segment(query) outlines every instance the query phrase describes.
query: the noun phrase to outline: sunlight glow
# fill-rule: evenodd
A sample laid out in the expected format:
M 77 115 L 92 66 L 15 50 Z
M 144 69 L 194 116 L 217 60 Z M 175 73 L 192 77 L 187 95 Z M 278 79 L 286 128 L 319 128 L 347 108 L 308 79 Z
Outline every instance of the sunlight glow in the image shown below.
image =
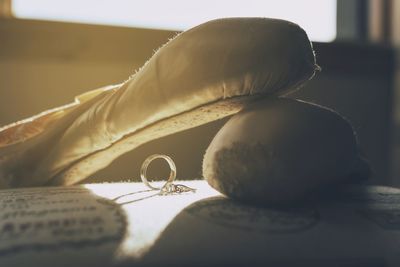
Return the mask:
M 144 0 L 140 1 L 124 0 L 115 0 L 111 1 L 101 0 L 13 0 L 13 10 L 15 15 L 20 18 L 62 21 L 97 24 L 176 30 L 185 30 L 208 20 L 224 17 L 267 17 L 285 19 L 297 23 L 305 29 L 311 40 L 327 42 L 335 40 L 336 34 L 336 0 L 278 0 L 206 0 L 196 1 L 168 0 L 164 1 L 158 0 Z
M 122 260 L 126 257 L 140 258 L 151 248 L 166 228 L 174 219 L 181 212 L 190 205 L 200 200 L 222 195 L 213 189 L 203 180 L 195 180 L 193 181 L 180 181 L 178 182 L 196 189 L 196 193 L 186 193 L 179 195 L 171 195 L 163 196 L 157 195 L 158 191 L 150 190 L 142 183 L 119 183 L 87 184 L 82 186 L 89 190 L 95 195 L 109 199 L 120 205 L 126 216 L 126 230 L 127 234 L 116 252 L 116 257 Z M 166 182 L 154 182 L 155 186 L 161 187 Z

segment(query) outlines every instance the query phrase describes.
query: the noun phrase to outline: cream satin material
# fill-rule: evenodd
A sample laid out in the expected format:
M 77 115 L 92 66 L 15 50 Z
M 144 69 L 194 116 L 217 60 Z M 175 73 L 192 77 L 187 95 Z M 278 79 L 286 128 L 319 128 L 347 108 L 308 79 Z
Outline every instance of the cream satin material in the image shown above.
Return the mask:
M 33 186 L 51 184 L 69 184 L 77 182 L 107 165 L 114 159 L 126 151 L 122 149 L 112 149 L 130 138 L 130 150 L 151 139 L 196 126 L 234 113 L 238 110 L 223 114 L 219 110 L 213 109 L 213 105 L 241 97 L 246 101 L 246 97 L 256 98 L 272 94 L 280 95 L 296 88 L 313 76 L 317 67 L 311 45 L 304 30 L 295 24 L 281 20 L 261 18 L 233 18 L 210 21 L 184 32 L 173 39 L 157 51 L 151 59 L 133 76 L 122 84 L 96 90 L 78 97 L 75 103 L 52 113 L 44 114 L 40 119 L 35 118 L 3 128 L 0 134 L 0 187 Z M 208 113 L 218 112 L 222 114 L 171 130 L 156 129 L 160 121 L 167 128 L 170 119 L 188 112 L 199 110 L 196 116 L 209 116 L 202 113 L 201 108 L 209 106 Z M 150 132 L 160 131 L 153 137 L 135 139 L 135 135 L 150 126 L 155 127 Z M 83 164 L 88 157 L 92 157 L 92 161 Z M 29 133 L 23 128 L 35 128 Z M 43 124 L 35 125 L 40 121 L 47 121 Z

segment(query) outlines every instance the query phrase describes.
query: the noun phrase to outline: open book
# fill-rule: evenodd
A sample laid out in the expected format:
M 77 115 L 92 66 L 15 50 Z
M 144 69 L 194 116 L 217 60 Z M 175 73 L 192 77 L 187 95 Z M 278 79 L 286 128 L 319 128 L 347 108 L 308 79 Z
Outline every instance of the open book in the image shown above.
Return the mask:
M 149 190 L 141 183 L 94 184 L 67 187 L 31 188 L 0 191 L 0 266 L 166 266 L 170 265 L 201 266 L 239 265 L 286 266 L 400 266 L 400 190 L 387 187 L 362 186 L 343 189 L 334 201 L 324 201 L 297 208 L 277 210 L 244 205 L 225 198 L 208 186 L 205 181 L 187 181 L 182 183 L 198 190 L 194 193 L 189 193 L 163 196 Z

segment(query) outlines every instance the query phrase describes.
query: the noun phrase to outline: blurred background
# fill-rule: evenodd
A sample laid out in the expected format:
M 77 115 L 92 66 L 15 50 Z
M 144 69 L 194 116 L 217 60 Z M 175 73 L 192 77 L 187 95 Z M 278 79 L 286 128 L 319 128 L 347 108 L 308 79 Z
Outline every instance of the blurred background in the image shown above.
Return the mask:
M 301 90 L 289 96 L 323 105 L 334 109 L 350 120 L 358 134 L 362 151 L 372 164 L 373 174 L 370 183 L 400 186 L 400 123 L 400 69 L 397 53 L 400 43 L 400 0 L 247 0 L 193 1 L 165 0 L 143 0 L 139 1 L 119 0 L 108 1 L 94 0 L 0 0 L 0 126 L 25 118 L 47 109 L 71 102 L 75 96 L 91 89 L 124 81 L 150 57 L 157 48 L 178 32 L 208 20 L 220 17 L 270 17 L 286 19 L 300 24 L 307 32 L 314 45 L 318 63 L 323 70 Z M 203 153 L 218 130 L 228 120 L 225 119 L 151 142 L 119 158 L 111 165 L 95 174 L 84 182 L 139 180 L 139 166 L 147 156 L 154 153 L 168 154 L 176 161 L 179 179 L 193 179 L 201 177 L 201 166 Z M 149 172 L 152 177 L 162 178 L 168 175 L 168 166 L 156 161 Z

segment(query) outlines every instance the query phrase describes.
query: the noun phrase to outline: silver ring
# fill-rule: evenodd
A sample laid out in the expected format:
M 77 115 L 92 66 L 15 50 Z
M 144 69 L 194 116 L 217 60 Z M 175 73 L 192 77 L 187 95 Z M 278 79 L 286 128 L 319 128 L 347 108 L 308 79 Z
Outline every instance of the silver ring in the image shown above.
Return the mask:
M 170 184 L 172 184 L 176 177 L 176 166 L 173 160 L 168 156 L 160 154 L 154 154 L 146 158 L 141 167 L 140 174 L 141 179 L 144 184 L 151 189 L 156 190 L 160 190 Z M 151 185 L 148 181 L 146 175 L 147 169 L 150 163 L 154 160 L 160 158 L 166 160 L 170 168 L 170 174 L 168 179 L 166 183 L 162 188 L 158 188 Z

